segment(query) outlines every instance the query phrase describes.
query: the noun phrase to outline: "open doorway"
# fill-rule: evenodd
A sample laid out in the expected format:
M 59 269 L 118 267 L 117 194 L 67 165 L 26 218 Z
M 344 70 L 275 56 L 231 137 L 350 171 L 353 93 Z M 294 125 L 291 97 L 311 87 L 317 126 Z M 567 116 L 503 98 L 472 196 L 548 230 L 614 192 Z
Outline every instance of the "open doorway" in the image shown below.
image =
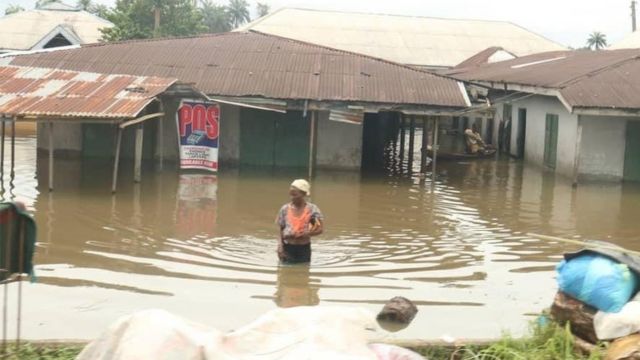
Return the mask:
M 516 157 L 520 159 L 524 158 L 525 154 L 526 133 L 527 115 L 527 110 L 521 107 L 518 111 L 518 129 L 516 142 L 517 144 Z

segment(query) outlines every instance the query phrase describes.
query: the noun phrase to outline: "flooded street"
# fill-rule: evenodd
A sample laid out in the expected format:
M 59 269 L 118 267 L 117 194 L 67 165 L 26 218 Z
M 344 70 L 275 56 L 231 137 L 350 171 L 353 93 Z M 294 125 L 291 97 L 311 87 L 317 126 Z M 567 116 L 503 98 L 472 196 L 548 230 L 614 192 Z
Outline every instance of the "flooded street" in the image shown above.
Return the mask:
M 486 338 L 498 336 L 504 329 L 520 336 L 533 316 L 551 303 L 556 290 L 553 270 L 562 252 L 575 247 L 537 240 L 524 235 L 529 232 L 558 236 L 603 239 L 637 250 L 640 236 L 640 185 L 592 184 L 573 189 L 570 182 L 512 160 L 437 164 L 442 177 L 434 184 L 428 179 L 321 172 L 313 182 L 313 200 L 326 216 L 326 233 L 314 241 L 312 268 L 277 266 L 275 215 L 288 198 L 287 191 L 291 179 L 302 174 L 227 171 L 218 176 L 202 175 L 177 176 L 171 169 L 156 175 L 151 168 L 144 173 L 141 185 L 133 185 L 130 164 L 124 164 L 118 194 L 110 195 L 111 164 L 77 160 L 56 160 L 56 190 L 50 194 L 46 188 L 47 170 L 45 157 L 37 161 L 34 138 L 18 138 L 17 144 L 16 178 L 13 186 L 4 175 L 4 200 L 16 199 L 25 202 L 38 223 L 37 280 L 24 286 L 23 333 L 28 339 L 88 339 L 96 336 L 119 316 L 147 308 L 160 308 L 225 331 L 246 324 L 270 308 L 303 305 L 358 305 L 376 312 L 393 296 L 404 296 L 416 302 L 420 312 L 410 327 L 387 337 L 405 339 L 435 339 L 446 335 L 458 338 Z

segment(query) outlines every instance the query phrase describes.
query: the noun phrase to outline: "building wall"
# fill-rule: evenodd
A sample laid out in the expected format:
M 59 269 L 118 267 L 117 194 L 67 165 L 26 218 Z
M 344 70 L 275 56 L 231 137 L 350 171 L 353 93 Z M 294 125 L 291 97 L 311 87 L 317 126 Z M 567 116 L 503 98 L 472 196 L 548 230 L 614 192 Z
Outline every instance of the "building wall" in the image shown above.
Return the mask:
M 619 117 L 593 116 L 581 116 L 582 132 L 579 169 L 580 178 L 611 180 L 621 180 L 624 174 L 624 168 L 626 133 L 626 127 L 627 119 Z
M 80 155 L 82 148 L 82 124 L 78 124 L 66 122 L 60 122 L 55 124 L 54 123 L 53 137 L 54 153 L 64 153 L 70 155 Z M 49 131 L 48 124 L 44 123 L 38 123 L 37 128 L 37 145 L 38 149 L 48 151 L 49 147 Z
M 221 105 L 220 139 L 219 146 L 220 146 L 219 159 L 222 166 L 226 167 L 235 166 L 238 164 L 240 157 L 240 107 L 229 105 Z
M 359 169 L 361 165 L 362 153 L 362 146 L 363 126 L 359 125 L 339 122 L 329 120 L 329 111 L 322 111 L 318 112 L 316 165 L 320 168 L 349 169 Z

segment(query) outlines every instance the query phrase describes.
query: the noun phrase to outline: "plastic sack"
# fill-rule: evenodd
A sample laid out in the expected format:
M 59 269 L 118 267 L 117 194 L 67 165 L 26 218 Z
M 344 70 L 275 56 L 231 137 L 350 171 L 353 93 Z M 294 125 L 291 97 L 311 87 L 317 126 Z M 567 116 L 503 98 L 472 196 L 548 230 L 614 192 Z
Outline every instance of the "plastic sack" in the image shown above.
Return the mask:
M 640 331 L 640 293 L 635 298 L 624 306 L 620 312 L 616 313 L 610 313 L 599 311 L 594 317 L 594 326 L 596 334 L 599 340 L 605 340 L 621 338 L 636 333 Z
M 306 359 L 359 360 L 420 360 L 421 356 L 404 349 L 386 345 L 368 345 L 370 330 L 376 327 L 374 315 L 363 309 L 347 307 L 321 307 L 302 307 L 272 310 L 248 325 L 230 333 L 224 334 L 205 326 L 189 322 L 162 310 L 147 310 L 121 318 L 102 335 L 88 345 L 76 359 L 81 360 L 232 360 L 302 360 Z
M 619 312 L 635 293 L 638 283 L 637 275 L 626 265 L 600 255 L 585 254 L 567 261 L 563 260 L 557 267 L 558 276 L 557 280 L 560 290 L 575 298 L 602 311 L 613 313 Z

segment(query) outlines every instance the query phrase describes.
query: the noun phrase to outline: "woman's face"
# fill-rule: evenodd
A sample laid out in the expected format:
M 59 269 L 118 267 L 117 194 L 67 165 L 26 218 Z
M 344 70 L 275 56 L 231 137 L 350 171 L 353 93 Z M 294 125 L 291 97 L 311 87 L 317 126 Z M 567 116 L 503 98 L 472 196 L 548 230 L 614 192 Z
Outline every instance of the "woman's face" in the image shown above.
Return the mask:
M 289 189 L 289 193 L 291 201 L 294 201 L 303 199 L 305 197 L 305 193 L 302 191 L 294 187 L 292 187 Z

